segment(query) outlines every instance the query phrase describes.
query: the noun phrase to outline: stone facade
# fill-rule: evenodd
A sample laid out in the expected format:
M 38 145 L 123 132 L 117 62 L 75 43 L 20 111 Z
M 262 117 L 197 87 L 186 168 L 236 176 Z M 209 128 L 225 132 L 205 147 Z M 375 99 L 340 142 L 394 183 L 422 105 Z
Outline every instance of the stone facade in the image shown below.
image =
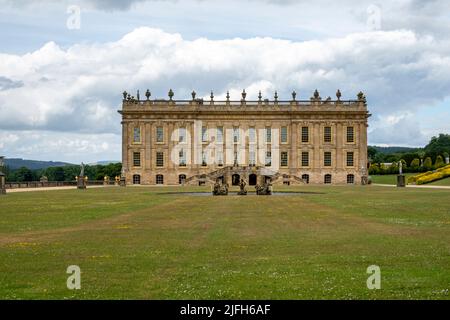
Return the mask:
M 215 101 L 212 93 L 210 100 L 196 99 L 194 91 L 192 100 L 173 100 L 173 93 L 171 89 L 168 99 L 150 100 L 148 90 L 146 100 L 135 99 L 125 92 L 122 108 L 119 112 L 122 116 L 122 153 L 123 171 L 127 184 L 168 185 L 213 183 L 218 177 L 231 185 L 237 177 L 244 178 L 251 185 L 269 178 L 275 183 L 348 184 L 361 184 L 367 180 L 367 131 L 369 114 L 365 96 L 360 92 L 355 100 L 340 100 L 339 90 L 336 100 L 322 100 L 317 90 L 309 100 L 296 100 L 295 91 L 290 101 L 279 101 L 276 93 L 274 102 L 260 97 L 255 101 L 247 101 L 244 90 L 241 101 L 229 101 L 229 94 L 226 101 Z

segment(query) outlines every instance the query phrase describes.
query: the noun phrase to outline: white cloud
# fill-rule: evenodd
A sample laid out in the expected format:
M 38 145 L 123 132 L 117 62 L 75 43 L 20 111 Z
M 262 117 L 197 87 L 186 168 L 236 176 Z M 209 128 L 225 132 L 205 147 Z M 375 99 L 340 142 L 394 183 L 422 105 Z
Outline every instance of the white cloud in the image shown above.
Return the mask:
M 13 134 L 0 130 L 0 153 L 10 158 L 17 157 L 28 159 L 43 160 L 52 160 L 65 161 L 70 163 L 91 162 L 98 159 L 109 160 L 113 160 L 120 159 L 121 149 L 120 136 L 113 134 L 90 134 L 68 133 L 61 132 L 57 134 L 50 131 L 21 131 Z
M 347 99 L 353 98 L 361 89 L 367 94 L 370 111 L 379 119 L 394 119 L 404 112 L 412 120 L 415 110 L 443 100 L 450 95 L 450 47 L 448 41 L 435 39 L 430 36 L 420 36 L 408 30 L 356 33 L 340 38 L 300 42 L 267 38 L 212 40 L 205 39 L 187 40 L 178 34 L 170 34 L 157 29 L 143 27 L 137 29 L 115 42 L 91 44 L 77 44 L 64 49 L 52 41 L 34 52 L 23 55 L 0 54 L 0 78 L 10 83 L 21 83 L 16 86 L 6 86 L 0 92 L 0 129 L 6 130 L 53 131 L 91 134 L 111 134 L 119 140 L 120 118 L 117 112 L 121 102 L 121 92 L 125 89 L 129 91 L 151 89 L 153 97 L 166 97 L 169 88 L 175 89 L 175 99 L 188 99 L 193 88 L 201 96 L 208 97 L 212 88 L 218 97 L 224 97 L 228 89 L 233 99 L 240 99 L 240 93 L 245 87 L 249 99 L 256 99 L 259 89 L 267 97 L 273 97 L 273 92 L 277 89 L 281 99 L 289 99 L 291 91 L 296 89 L 299 99 L 308 99 L 317 87 L 323 96 L 332 96 L 339 87 Z M 48 146 L 54 151 L 59 147 L 47 133 L 42 144 L 24 139 L 22 148 L 16 143 L 16 151 L 31 155 L 41 147 Z M 88 148 L 84 143 L 95 142 L 96 150 L 104 150 L 97 139 L 74 139 L 77 144 L 61 143 L 76 148 Z M 379 126 L 375 132 L 379 143 L 391 142 L 391 137 L 379 133 L 392 128 Z M 423 138 L 408 131 L 402 133 L 414 145 Z
M 369 143 L 380 146 L 385 145 L 410 146 L 412 147 L 423 146 L 429 141 L 430 136 L 426 136 L 423 132 L 420 120 L 411 112 L 405 112 L 401 113 L 396 113 L 385 116 L 379 116 L 373 121 L 373 125 L 369 130 Z

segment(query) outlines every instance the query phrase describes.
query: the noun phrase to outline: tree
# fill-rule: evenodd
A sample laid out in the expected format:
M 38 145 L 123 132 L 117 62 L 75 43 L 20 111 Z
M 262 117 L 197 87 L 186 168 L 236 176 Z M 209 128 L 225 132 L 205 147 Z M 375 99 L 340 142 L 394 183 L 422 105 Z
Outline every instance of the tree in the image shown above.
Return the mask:
M 416 158 L 412 160 L 410 165 L 410 169 L 414 172 L 415 172 L 419 169 L 420 165 L 420 159 Z
M 423 164 L 423 168 L 428 171 L 431 170 L 432 170 L 432 161 L 431 157 L 426 157 Z
M 380 168 L 379 165 L 374 163 L 375 164 L 371 164 L 369 168 L 369 174 L 372 175 L 377 175 L 382 173 Z
M 450 134 L 444 134 L 440 133 L 438 137 L 433 136 L 427 146 L 425 146 L 424 150 L 429 157 L 435 158 L 439 155 L 441 155 L 445 152 L 450 152 Z
M 397 174 L 399 171 L 398 167 L 398 163 L 396 162 L 392 162 L 390 166 L 388 167 L 387 172 L 387 173 L 392 174 Z
M 0 170 L 2 170 L 6 177 L 6 181 L 12 181 L 12 182 L 16 181 L 15 174 L 15 172 L 8 167 L 10 166 L 5 166 Z
M 22 167 L 15 171 L 15 180 L 18 182 L 29 182 L 34 180 L 34 176 L 32 171 L 29 169 L 25 167 Z
M 65 172 L 63 167 L 56 167 L 54 173 L 54 181 L 65 181 Z
M 375 158 L 378 153 L 378 150 L 375 148 L 371 146 L 368 146 L 367 152 L 368 154 L 368 159 L 371 159 L 369 160 L 374 161 Z
M 443 166 L 444 166 L 444 161 L 441 155 L 438 155 L 435 162 L 435 168 L 437 169 Z
M 401 154 L 401 158 L 405 160 L 407 164 L 411 164 L 414 159 L 418 158 L 420 159 L 419 155 L 418 152 L 409 152 L 407 153 Z M 419 161 L 419 166 L 420 164 L 420 160 Z
M 49 181 L 64 181 L 65 175 L 65 167 L 52 167 L 48 168 L 41 173 L 41 175 L 44 175 L 48 177 Z

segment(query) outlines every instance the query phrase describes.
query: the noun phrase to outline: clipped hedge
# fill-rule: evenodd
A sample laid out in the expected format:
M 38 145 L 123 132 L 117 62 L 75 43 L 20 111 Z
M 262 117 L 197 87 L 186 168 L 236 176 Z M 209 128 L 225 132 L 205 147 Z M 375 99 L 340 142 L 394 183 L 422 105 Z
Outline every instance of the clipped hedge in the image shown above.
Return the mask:
M 408 179 L 408 183 L 415 183 L 418 185 L 429 183 L 448 177 L 450 177 L 450 165 L 445 166 L 434 171 L 430 171 L 414 176 L 413 176 Z
M 408 183 L 416 183 L 418 179 L 419 179 L 427 175 L 429 175 L 433 173 L 432 171 L 428 171 L 414 176 L 410 176 L 408 179 Z

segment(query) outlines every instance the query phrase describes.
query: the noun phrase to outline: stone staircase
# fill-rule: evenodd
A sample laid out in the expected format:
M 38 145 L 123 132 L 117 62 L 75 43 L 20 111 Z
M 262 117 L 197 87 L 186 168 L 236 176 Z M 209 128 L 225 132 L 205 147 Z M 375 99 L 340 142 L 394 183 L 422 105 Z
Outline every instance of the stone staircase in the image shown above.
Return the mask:
M 194 185 L 200 181 L 204 181 L 205 183 L 213 185 L 219 177 L 224 176 L 230 173 L 230 171 L 233 173 L 237 173 L 241 175 L 245 173 L 248 175 L 260 171 L 260 174 L 263 175 L 270 176 L 273 183 L 283 183 L 284 181 L 288 181 L 295 184 L 306 184 L 306 182 L 301 178 L 294 175 L 287 175 L 280 172 L 273 171 L 269 169 L 263 167 L 259 167 L 241 166 L 239 167 L 227 166 L 211 172 L 194 175 L 186 179 L 184 183 L 186 185 Z M 280 178 L 283 179 L 280 182 Z
M 284 174 L 278 172 L 278 173 L 273 176 L 272 177 L 272 183 L 276 184 L 278 183 L 282 184 L 283 182 L 287 181 L 291 184 L 306 184 L 306 181 L 299 177 L 294 175 L 290 175 Z M 281 179 L 283 180 L 279 181 L 281 177 Z

